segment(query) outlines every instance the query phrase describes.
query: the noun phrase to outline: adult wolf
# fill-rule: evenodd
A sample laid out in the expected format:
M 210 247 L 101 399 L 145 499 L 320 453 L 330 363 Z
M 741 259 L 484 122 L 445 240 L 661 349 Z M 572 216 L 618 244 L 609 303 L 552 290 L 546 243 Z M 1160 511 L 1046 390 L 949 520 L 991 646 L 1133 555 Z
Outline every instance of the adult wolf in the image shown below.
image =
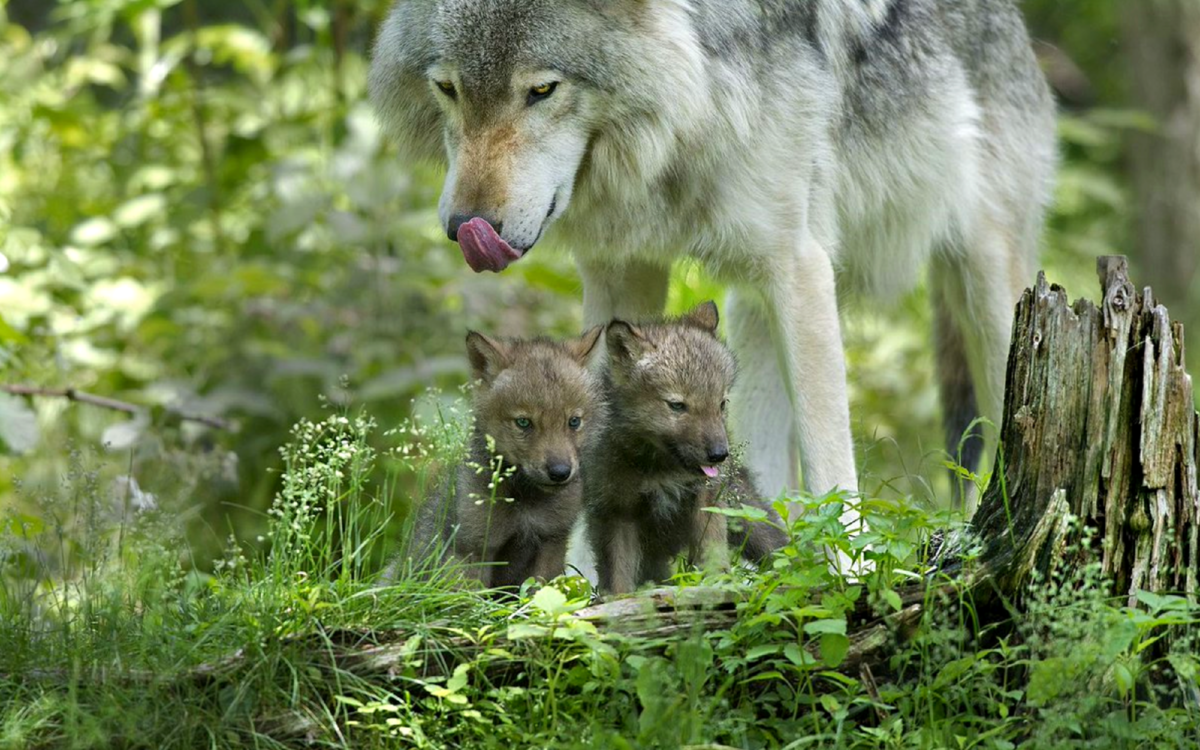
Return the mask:
M 685 254 L 699 259 L 734 288 L 728 308 L 729 333 L 745 375 L 731 405 L 739 439 L 749 441 L 751 466 L 766 490 L 795 484 L 795 447 L 810 491 L 857 488 L 835 282 L 874 299 L 892 298 L 912 286 L 927 259 L 936 312 L 938 367 L 950 447 L 976 415 L 999 417 L 1013 302 L 1030 276 L 1054 169 L 1054 107 L 1014 0 L 399 0 L 379 34 L 369 82 L 382 120 L 411 156 L 446 160 L 448 171 L 438 213 L 473 269 L 499 271 L 528 252 L 551 225 L 573 249 L 583 281 L 586 325 L 656 315 L 664 305 L 670 262 Z

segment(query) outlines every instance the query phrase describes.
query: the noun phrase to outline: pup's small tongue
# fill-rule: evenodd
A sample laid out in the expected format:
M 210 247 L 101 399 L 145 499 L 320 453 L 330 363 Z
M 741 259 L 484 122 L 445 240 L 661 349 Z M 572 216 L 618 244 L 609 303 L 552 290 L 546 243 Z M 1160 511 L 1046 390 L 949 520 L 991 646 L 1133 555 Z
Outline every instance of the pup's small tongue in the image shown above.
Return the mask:
M 477 217 L 460 226 L 457 236 L 464 257 L 469 266 L 476 272 L 490 271 L 499 272 L 505 269 L 513 262 L 520 259 L 522 255 L 501 238 L 491 225 L 485 219 Z
M 717 478 L 719 475 L 719 471 L 718 467 L 712 466 L 702 466 L 701 468 L 703 472 L 707 477 L 712 478 Z

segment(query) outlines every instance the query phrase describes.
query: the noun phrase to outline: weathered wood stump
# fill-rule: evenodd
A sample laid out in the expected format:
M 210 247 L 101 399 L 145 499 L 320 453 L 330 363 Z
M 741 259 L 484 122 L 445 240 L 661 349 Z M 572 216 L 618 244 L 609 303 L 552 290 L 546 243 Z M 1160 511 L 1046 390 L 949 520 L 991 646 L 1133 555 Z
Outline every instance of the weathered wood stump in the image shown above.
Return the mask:
M 1197 487 L 1197 452 L 1200 417 L 1195 410 L 1192 383 L 1184 369 L 1183 331 L 1148 289 L 1139 294 L 1128 278 L 1125 258 L 1107 257 L 1097 262 L 1104 299 L 1099 307 L 1083 299 L 1070 305 L 1064 289 L 1048 284 L 1041 273 L 1034 288 L 1026 291 L 1017 307 L 1007 373 L 1005 408 L 997 472 L 973 521 L 974 531 L 985 543 L 975 579 L 989 579 L 994 590 L 1015 596 L 1034 570 L 1047 575 L 1054 565 L 1072 566 L 1100 556 L 1103 572 L 1132 604 L 1138 590 L 1197 593 L 1200 498 Z M 1089 548 L 1081 543 L 1086 532 L 1098 542 Z

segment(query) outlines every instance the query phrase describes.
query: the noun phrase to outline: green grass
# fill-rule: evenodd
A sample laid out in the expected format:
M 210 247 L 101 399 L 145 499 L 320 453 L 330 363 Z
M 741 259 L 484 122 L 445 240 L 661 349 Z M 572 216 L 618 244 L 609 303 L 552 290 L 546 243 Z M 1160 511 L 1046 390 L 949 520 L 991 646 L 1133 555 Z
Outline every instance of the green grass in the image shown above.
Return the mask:
M 599 629 L 571 614 L 589 603 L 586 585 L 572 578 L 506 600 L 462 588 L 457 570 L 406 558 L 387 483 L 370 483 L 378 465 L 413 474 L 426 489 L 457 454 L 463 436 L 461 419 L 440 411 L 385 436 L 396 447 L 380 456 L 371 447 L 372 422 L 338 415 L 295 427 L 266 539 L 231 540 L 226 556 L 208 574 L 187 568 L 180 510 L 128 490 L 116 500 L 99 483 L 96 459 L 77 453 L 58 494 L 30 499 L 40 514 L 5 517 L 0 543 L 0 748 L 390 747 L 465 748 L 686 747 L 817 748 L 1190 747 L 1200 740 L 1195 624 L 1200 611 L 1181 597 L 1145 595 L 1138 610 L 1108 600 L 1097 570 L 1071 571 L 1031 586 L 1024 614 L 1000 624 L 981 625 L 969 596 L 927 602 L 933 615 L 874 672 L 839 671 L 849 647 L 847 617 L 857 609 L 886 614 L 900 606 L 895 589 L 922 576 L 932 534 L 954 520 L 904 501 L 863 503 L 872 531 L 852 539 L 825 508 L 840 498 L 811 499 L 811 511 L 791 522 L 793 541 L 766 570 L 709 577 L 684 570 L 678 583 L 739 591 L 738 616 L 710 630 L 634 636 L 627 620 Z M 875 573 L 853 586 L 830 574 L 825 556 L 834 547 L 874 560 Z M 388 669 L 371 672 L 343 655 L 375 642 L 391 643 Z M 384 582 L 378 572 L 393 559 L 401 572 Z

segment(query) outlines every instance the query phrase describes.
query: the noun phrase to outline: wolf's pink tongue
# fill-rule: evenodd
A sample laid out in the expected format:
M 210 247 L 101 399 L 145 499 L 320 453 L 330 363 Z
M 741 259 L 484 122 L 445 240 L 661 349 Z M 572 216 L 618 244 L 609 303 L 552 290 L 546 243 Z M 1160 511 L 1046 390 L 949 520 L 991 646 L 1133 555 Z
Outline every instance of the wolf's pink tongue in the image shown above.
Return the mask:
M 476 272 L 490 271 L 500 272 L 522 256 L 498 235 L 492 226 L 485 219 L 477 217 L 460 226 L 457 236 L 464 257 L 469 266 Z
M 715 478 L 719 476 L 719 469 L 714 466 L 701 466 L 702 470 L 707 477 L 711 478 Z

